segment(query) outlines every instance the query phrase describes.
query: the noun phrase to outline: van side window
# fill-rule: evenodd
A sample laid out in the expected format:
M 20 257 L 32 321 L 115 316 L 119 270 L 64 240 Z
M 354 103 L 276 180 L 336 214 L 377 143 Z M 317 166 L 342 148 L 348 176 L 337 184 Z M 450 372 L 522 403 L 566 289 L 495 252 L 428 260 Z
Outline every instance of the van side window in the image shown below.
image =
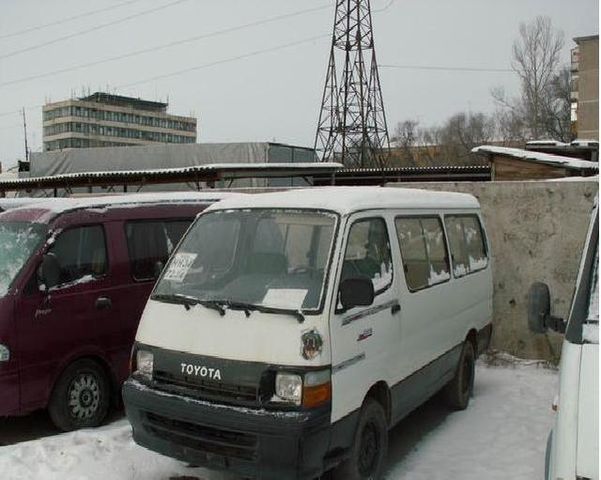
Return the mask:
M 444 234 L 441 221 L 436 217 L 410 217 L 406 218 L 396 218 L 395 224 L 399 241 L 404 271 L 408 288 L 412 291 L 420 290 L 446 281 L 450 279 L 450 269 Z
M 474 215 L 453 215 L 449 216 L 445 216 L 445 224 L 448 235 L 453 265 L 453 272 L 455 277 L 460 277 L 473 272 L 486 268 L 488 261 L 483 232 L 478 217 Z
M 391 285 L 393 273 L 389 238 L 385 221 L 381 218 L 370 218 L 355 222 L 350 229 L 342 271 L 342 280 L 353 277 L 366 276 L 372 280 L 376 294 L 380 293 Z
M 55 255 L 60 267 L 60 277 L 59 285 L 74 282 L 85 277 L 98 277 L 107 273 L 108 267 L 106 243 L 103 226 L 87 226 L 67 230 L 60 234 L 49 251 Z
M 183 219 L 176 221 L 141 221 L 127 222 L 125 228 L 132 276 L 136 281 L 156 280 L 156 267 L 159 262 L 165 264 L 169 256 L 179 241 L 191 222 Z

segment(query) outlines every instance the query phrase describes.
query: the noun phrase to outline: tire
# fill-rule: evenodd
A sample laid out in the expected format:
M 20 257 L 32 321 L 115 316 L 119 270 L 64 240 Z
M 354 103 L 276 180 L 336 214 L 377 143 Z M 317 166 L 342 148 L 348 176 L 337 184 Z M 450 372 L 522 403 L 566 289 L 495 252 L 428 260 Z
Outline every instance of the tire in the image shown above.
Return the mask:
M 376 480 L 381 477 L 388 446 L 388 432 L 387 423 L 384 411 L 381 405 L 373 399 L 367 398 L 363 405 L 358 423 L 350 456 L 331 473 L 332 480 Z
M 99 426 L 105 419 L 109 410 L 110 400 L 110 384 L 105 371 L 98 363 L 88 359 L 76 361 L 66 368 L 55 385 L 49 401 L 48 410 L 52 421 L 59 429 L 66 431 Z
M 449 407 L 455 410 L 465 410 L 469 404 L 470 398 L 473 392 L 473 388 L 475 372 L 475 354 L 473 345 L 468 339 L 464 343 L 454 378 L 444 387 L 443 394 L 445 401 Z

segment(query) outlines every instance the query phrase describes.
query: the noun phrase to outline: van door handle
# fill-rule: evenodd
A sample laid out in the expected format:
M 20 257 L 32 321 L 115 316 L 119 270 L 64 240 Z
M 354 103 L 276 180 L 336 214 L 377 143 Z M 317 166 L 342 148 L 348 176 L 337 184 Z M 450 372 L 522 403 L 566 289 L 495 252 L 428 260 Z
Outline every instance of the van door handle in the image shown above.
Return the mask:
M 401 311 L 401 307 L 399 303 L 397 302 L 391 306 L 391 314 L 393 314 L 393 315 Z
M 110 298 L 104 297 L 100 297 L 96 300 L 95 305 L 96 309 L 101 310 L 110 309 L 112 306 L 112 302 Z

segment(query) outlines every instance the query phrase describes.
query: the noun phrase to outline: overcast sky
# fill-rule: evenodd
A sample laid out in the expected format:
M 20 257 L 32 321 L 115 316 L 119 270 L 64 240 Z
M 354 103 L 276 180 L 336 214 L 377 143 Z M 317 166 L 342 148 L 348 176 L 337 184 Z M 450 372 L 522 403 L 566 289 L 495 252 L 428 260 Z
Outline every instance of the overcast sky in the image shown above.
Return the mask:
M 0 161 L 6 167 L 24 156 L 21 108 L 26 107 L 29 143 L 34 152 L 42 149 L 41 105 L 48 101 L 57 101 L 99 90 L 152 100 L 169 100 L 171 113 L 199 117 L 198 142 L 275 141 L 306 146 L 313 145 L 330 46 L 335 0 L 0 0 Z M 598 0 L 372 0 L 374 32 L 389 131 L 401 120 L 416 119 L 423 126 L 438 125 L 458 111 L 495 111 L 489 89 L 503 85 L 508 93 L 517 93 L 518 83 L 512 72 L 466 71 L 452 69 L 510 69 L 511 48 L 521 22 L 528 22 L 538 15 L 548 15 L 565 36 L 564 60 L 567 64 L 574 37 L 599 33 Z M 416 66 L 448 69 L 420 69 Z M 123 58 L 100 63 L 118 56 Z

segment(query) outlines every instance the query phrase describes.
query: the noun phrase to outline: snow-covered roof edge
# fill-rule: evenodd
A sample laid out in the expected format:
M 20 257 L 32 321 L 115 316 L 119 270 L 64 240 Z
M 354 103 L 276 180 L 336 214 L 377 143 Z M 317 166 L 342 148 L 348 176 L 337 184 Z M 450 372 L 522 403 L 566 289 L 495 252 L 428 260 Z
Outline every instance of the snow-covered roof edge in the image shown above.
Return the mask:
M 54 214 L 58 214 L 73 210 L 117 207 L 129 207 L 134 205 L 147 206 L 162 204 L 187 203 L 204 203 L 211 204 L 230 197 L 245 196 L 245 193 L 236 193 L 212 191 L 205 192 L 161 192 L 135 193 L 129 194 L 83 197 L 43 198 L 44 202 L 34 201 L 23 204 L 15 209 L 32 209 L 45 210 Z
M 387 187 L 363 186 L 326 186 L 276 192 L 259 193 L 245 196 L 227 198 L 217 204 L 213 204 L 206 210 L 257 208 L 314 209 L 333 211 L 343 215 L 365 210 L 382 209 L 479 209 L 479 202 L 473 195 L 464 193 L 436 191 L 393 186 Z
M 520 160 L 560 167 L 575 170 L 597 170 L 598 172 L 599 167 L 598 163 L 589 161 L 581 160 L 569 157 L 538 152 L 514 148 L 484 145 L 473 148 L 471 152 L 477 154 L 494 154 L 506 156 Z

